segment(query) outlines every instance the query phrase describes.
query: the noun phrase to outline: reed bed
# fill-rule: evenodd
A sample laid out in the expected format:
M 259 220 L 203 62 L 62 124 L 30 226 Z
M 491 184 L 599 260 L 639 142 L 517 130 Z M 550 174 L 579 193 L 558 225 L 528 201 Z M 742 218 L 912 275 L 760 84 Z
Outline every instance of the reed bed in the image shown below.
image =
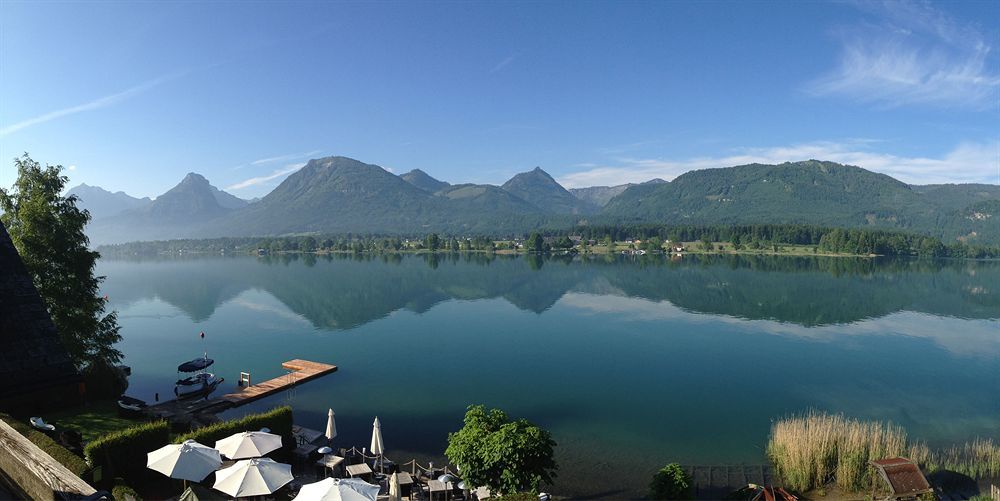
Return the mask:
M 903 455 L 908 452 L 906 431 L 894 424 L 848 418 L 840 414 L 813 412 L 780 420 L 772 425 L 771 434 L 767 449 L 768 456 L 787 485 L 794 490 L 803 492 L 835 480 L 839 487 L 851 493 L 869 488 L 872 480 L 872 470 L 869 466 L 870 460 Z
M 906 431 L 898 425 L 876 421 L 863 421 L 835 414 L 812 411 L 805 414 L 786 418 L 773 423 L 767 450 L 767 455 L 788 487 L 799 492 L 804 492 L 833 481 L 846 492 L 858 492 L 872 487 L 874 471 L 868 463 L 872 460 L 901 456 L 913 460 L 926 471 L 951 470 L 975 478 L 1000 478 L 1000 444 L 992 439 L 976 439 L 961 445 L 939 450 L 932 450 L 922 443 L 908 444 Z
M 960 445 L 938 450 L 931 450 L 925 444 L 917 443 L 911 446 L 908 457 L 915 461 L 928 471 L 948 470 L 960 473 L 976 479 L 990 478 L 995 479 L 1000 478 L 1000 443 L 990 438 L 978 438 Z

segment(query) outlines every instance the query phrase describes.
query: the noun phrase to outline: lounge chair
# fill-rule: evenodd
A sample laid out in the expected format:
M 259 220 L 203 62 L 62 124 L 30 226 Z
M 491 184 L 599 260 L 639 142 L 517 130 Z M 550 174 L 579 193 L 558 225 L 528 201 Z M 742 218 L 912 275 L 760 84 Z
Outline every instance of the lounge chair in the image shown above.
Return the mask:
M 29 420 L 30 424 L 35 428 L 43 431 L 54 432 L 56 429 L 54 425 L 43 422 L 45 421 L 40 417 L 30 417 Z

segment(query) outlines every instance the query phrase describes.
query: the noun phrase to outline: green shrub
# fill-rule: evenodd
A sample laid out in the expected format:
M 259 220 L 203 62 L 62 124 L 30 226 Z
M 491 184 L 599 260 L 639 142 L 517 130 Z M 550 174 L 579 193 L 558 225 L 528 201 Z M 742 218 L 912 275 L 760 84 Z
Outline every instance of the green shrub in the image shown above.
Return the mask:
M 680 465 L 676 463 L 672 463 L 667 465 L 654 475 L 650 484 L 651 496 L 654 499 L 668 500 L 685 499 L 690 499 L 692 496 L 692 480 L 690 475 L 682 469 Z
M 506 495 L 496 498 L 497 501 L 538 501 L 538 495 L 534 493 L 528 492 L 524 492 L 520 493 L 516 493 Z
M 25 422 L 14 418 L 6 414 L 0 413 L 0 420 L 4 421 L 22 435 L 76 475 L 82 477 L 87 473 L 89 467 L 83 459 L 69 450 L 62 446 L 53 439 L 44 433 L 35 429 Z
M 170 439 L 169 426 L 165 420 L 136 425 L 122 430 L 109 433 L 94 440 L 87 444 L 84 450 L 88 462 L 96 468 L 101 467 L 101 479 L 111 479 L 117 476 L 134 485 L 138 485 L 155 473 L 146 468 L 147 454 L 169 443 Z
M 136 491 L 128 485 L 122 484 L 117 484 L 112 490 L 112 496 L 115 501 L 142 501 L 142 499 Z
M 262 413 L 252 414 L 237 419 L 216 423 L 177 437 L 174 443 L 181 443 L 187 440 L 194 440 L 206 446 L 213 447 L 216 441 L 223 439 L 237 433 L 247 431 L 256 431 L 267 426 L 271 433 L 283 436 L 284 453 L 287 453 L 296 446 L 292 433 L 293 419 L 291 406 L 283 406 Z

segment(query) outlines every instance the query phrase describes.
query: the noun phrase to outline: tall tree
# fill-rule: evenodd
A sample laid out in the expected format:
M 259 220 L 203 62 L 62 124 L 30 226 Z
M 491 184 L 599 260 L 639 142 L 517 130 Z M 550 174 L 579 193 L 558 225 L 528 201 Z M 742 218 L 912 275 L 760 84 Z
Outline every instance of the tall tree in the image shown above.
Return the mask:
M 440 247 L 440 237 L 436 233 L 432 233 L 425 238 L 425 247 L 432 251 L 437 251 Z
M 557 466 L 553 457 L 556 444 L 547 431 L 532 424 L 524 419 L 511 420 L 502 410 L 496 409 L 487 410 L 482 404 L 468 407 L 462 430 L 449 434 L 449 442 L 446 452 L 448 459 L 458 467 L 466 481 L 475 487 L 486 486 L 495 494 L 506 495 L 528 491 L 537 491 L 541 483 L 551 483 L 556 474 Z
M 14 160 L 19 176 L 10 190 L 0 189 L 0 219 L 6 227 L 50 314 L 69 353 L 79 368 L 91 368 L 114 365 L 121 361 L 122 353 L 114 347 L 121 339 L 116 311 L 105 313 L 107 299 L 99 296 L 99 287 L 104 278 L 94 274 L 98 253 L 88 249 L 88 239 L 83 230 L 90 219 L 89 212 L 78 208 L 76 196 L 61 196 L 68 178 L 61 174 L 62 166 L 42 166 L 26 154 Z
M 542 236 L 537 232 L 533 232 L 529 237 L 525 245 L 526 249 L 531 252 L 544 252 L 544 240 Z

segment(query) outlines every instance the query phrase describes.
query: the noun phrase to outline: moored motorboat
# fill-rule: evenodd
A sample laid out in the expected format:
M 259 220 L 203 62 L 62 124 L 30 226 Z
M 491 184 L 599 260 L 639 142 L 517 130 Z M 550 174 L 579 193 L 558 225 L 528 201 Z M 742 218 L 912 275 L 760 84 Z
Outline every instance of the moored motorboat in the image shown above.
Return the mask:
M 215 360 L 208 358 L 206 353 L 203 357 L 191 360 L 183 363 L 178 366 L 178 372 L 185 373 L 197 372 L 189 377 L 180 379 L 176 381 L 174 390 L 175 394 L 178 398 L 189 398 L 193 397 L 206 396 L 215 390 L 216 388 L 224 379 L 206 371 L 214 362 Z
M 117 401 L 118 410 L 118 414 L 123 417 L 134 418 L 138 418 L 142 417 L 147 405 L 145 401 L 132 397 L 121 395 Z
M 175 395 L 179 398 L 186 398 L 207 395 L 214 391 L 218 385 L 224 381 L 224 378 L 218 377 L 211 373 L 203 372 L 177 381 L 175 387 Z

